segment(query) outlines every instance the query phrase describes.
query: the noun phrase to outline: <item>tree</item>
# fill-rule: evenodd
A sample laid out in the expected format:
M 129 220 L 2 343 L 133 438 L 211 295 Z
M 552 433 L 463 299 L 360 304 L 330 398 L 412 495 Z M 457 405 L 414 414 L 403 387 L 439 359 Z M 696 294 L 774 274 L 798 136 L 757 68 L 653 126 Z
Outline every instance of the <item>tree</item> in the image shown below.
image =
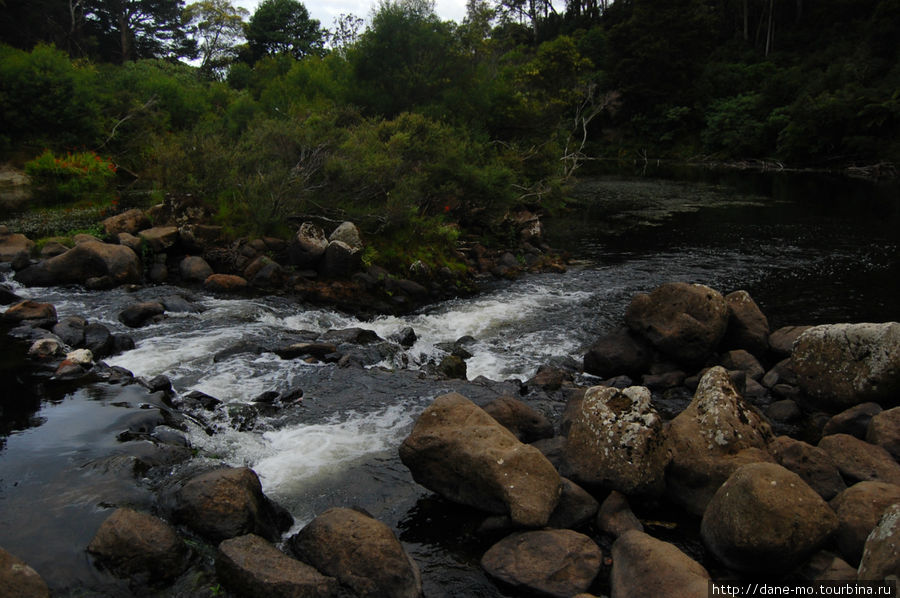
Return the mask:
M 121 63 L 142 58 L 165 57 L 192 57 L 196 55 L 196 44 L 187 37 L 183 19 L 184 2 L 180 0 L 84 0 L 84 11 L 87 30 L 98 39 L 101 58 L 111 59 L 116 57 Z
M 329 47 L 343 57 L 346 57 L 348 49 L 360 40 L 360 31 L 365 23 L 363 19 L 351 13 L 342 13 L 333 20 L 333 29 L 327 33 Z
M 237 41 L 243 37 L 244 18 L 250 15 L 246 9 L 234 6 L 227 0 L 203 0 L 188 5 L 185 11 L 185 21 L 193 26 L 193 32 L 199 41 L 199 48 L 201 61 L 200 70 L 207 74 L 221 74 L 236 56 Z
M 250 19 L 245 29 L 245 33 L 254 61 L 264 56 L 287 53 L 298 59 L 311 54 L 320 54 L 323 50 L 325 34 L 320 27 L 319 20 L 311 19 L 305 6 L 297 0 L 263 0 Z

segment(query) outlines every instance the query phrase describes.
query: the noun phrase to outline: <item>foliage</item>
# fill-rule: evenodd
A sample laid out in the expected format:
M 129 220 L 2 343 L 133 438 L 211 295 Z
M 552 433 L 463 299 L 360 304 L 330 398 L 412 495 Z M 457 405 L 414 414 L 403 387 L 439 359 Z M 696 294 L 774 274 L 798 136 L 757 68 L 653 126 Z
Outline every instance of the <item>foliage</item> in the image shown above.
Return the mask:
M 143 58 L 166 57 L 195 57 L 197 44 L 186 35 L 183 19 L 185 3 L 181 0 L 84 0 L 84 25 L 88 32 L 97 41 L 101 55 L 123 62 Z
M 64 157 L 58 157 L 49 149 L 25 164 L 25 171 L 35 183 L 47 187 L 60 199 L 74 199 L 87 194 L 110 190 L 117 168 L 110 158 L 104 158 L 93 152 L 83 152 L 69 153 Z
M 320 53 L 324 43 L 324 34 L 317 20 L 311 19 L 305 6 L 297 0 L 263 0 L 246 25 L 245 33 L 254 61 L 266 55 L 273 55 L 287 53 L 298 59 L 306 56 Z
M 250 14 L 246 9 L 235 6 L 227 0 L 202 0 L 186 6 L 184 16 L 185 20 L 193 29 L 194 34 L 199 38 L 200 70 L 208 76 L 218 78 L 224 73 L 226 68 L 237 56 L 236 43 L 243 38 L 244 20 Z

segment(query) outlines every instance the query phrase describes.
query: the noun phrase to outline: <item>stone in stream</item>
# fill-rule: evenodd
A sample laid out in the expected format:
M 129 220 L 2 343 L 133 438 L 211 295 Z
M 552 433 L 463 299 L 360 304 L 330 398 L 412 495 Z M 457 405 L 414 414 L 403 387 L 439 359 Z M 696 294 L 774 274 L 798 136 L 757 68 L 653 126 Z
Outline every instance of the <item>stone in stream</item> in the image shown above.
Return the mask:
M 27 286 L 49 286 L 67 284 L 84 284 L 88 279 L 108 277 L 112 284 L 140 283 L 141 279 L 141 266 L 139 258 L 133 250 L 123 245 L 107 244 L 92 239 L 81 243 L 62 254 L 35 264 L 17 272 L 15 279 Z
M 9 326 L 24 324 L 39 328 L 45 328 L 49 329 L 56 325 L 58 321 L 56 309 L 52 304 L 30 300 L 26 300 L 15 304 L 8 308 L 2 315 L 2 321 Z
M 240 276 L 228 274 L 212 274 L 205 280 L 203 285 L 206 290 L 214 292 L 221 292 L 225 293 L 232 292 L 237 292 L 245 290 L 248 286 L 247 280 Z
M 583 360 L 584 372 L 604 378 L 619 375 L 640 376 L 649 369 L 654 351 L 647 341 L 631 332 L 626 328 L 620 328 L 602 336 L 591 346 L 584 356 Z
M 85 329 L 87 322 L 84 318 L 77 316 L 68 316 L 59 320 L 57 324 L 53 326 L 52 331 L 57 336 L 66 344 L 73 348 L 77 348 L 84 343 L 85 335 Z
M 0 586 L 6 596 L 21 598 L 50 598 L 50 593 L 47 584 L 34 569 L 29 566 L 23 561 L 0 547 Z
M 522 443 L 510 432 L 479 407 L 458 393 L 450 393 L 436 398 L 418 419 L 413 430 L 400 446 L 400 457 L 418 483 L 450 500 L 497 514 L 509 514 L 513 524 L 529 527 L 541 527 L 546 525 L 559 500 L 562 483 L 557 471 L 538 449 Z
M 422 584 L 418 566 L 409 556 L 389 527 L 366 514 L 356 510 L 344 508 L 332 508 L 319 515 L 288 541 L 291 552 L 323 573 L 336 578 L 361 598 L 419 598 L 422 594 Z
M 208 277 L 214 273 L 210 265 L 200 256 L 186 256 L 179 264 L 179 270 L 182 280 L 194 283 L 203 283 Z
M 118 320 L 127 326 L 133 328 L 138 328 L 148 324 L 164 314 L 165 309 L 162 303 L 152 301 L 135 303 L 122 310 L 118 315 Z
M 641 531 L 631 530 L 621 535 L 612 546 L 613 567 L 610 578 L 611 598 L 633 598 L 637 596 L 651 596 L 659 598 L 708 598 L 710 576 L 705 568 L 672 544 L 656 539 Z

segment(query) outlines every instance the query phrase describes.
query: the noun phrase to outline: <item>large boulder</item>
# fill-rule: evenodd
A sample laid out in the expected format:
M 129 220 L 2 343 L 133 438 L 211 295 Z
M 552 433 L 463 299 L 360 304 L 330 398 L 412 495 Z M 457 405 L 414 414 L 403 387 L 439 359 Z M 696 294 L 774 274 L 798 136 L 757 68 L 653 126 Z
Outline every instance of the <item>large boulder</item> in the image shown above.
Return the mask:
M 802 441 L 786 436 L 779 436 L 771 441 L 768 449 L 780 465 L 797 474 L 814 490 L 825 500 L 830 500 L 846 489 L 846 485 L 837 467 L 827 452 L 819 448 Z
M 514 524 L 530 527 L 544 527 L 557 505 L 561 491 L 561 479 L 555 468 L 538 449 L 522 443 L 510 432 L 479 407 L 458 393 L 451 393 L 437 397 L 418 419 L 412 432 L 400 447 L 400 457 L 418 483 L 450 500 L 498 514 L 509 514 Z
M 756 574 L 789 571 L 818 549 L 838 527 L 838 518 L 825 501 L 796 474 L 779 465 L 768 463 L 755 463 L 741 467 L 720 487 L 706 509 L 701 524 L 701 535 L 705 545 L 726 566 L 739 571 Z
M 612 387 L 596 386 L 587 390 L 569 430 L 565 453 L 568 474 L 581 483 L 593 486 L 601 486 L 617 490 L 627 495 L 660 495 L 665 485 L 665 470 L 668 460 L 664 438 L 662 420 L 651 404 L 651 395 L 647 388 L 634 386 L 621 390 Z
M 513 433 L 520 441 L 528 443 L 540 439 L 553 437 L 554 433 L 553 424 L 541 413 L 522 402 L 510 396 L 501 396 L 482 407 L 488 414 Z
M 186 256 L 179 264 L 179 270 L 182 280 L 197 283 L 203 283 L 208 277 L 214 273 L 212 268 L 201 256 Z
M 867 538 L 858 572 L 858 580 L 884 580 L 891 576 L 895 579 L 900 578 L 900 504 L 894 504 L 885 510 L 876 526 Z
M 481 564 L 489 575 L 515 590 L 543 596 L 566 598 L 587 590 L 599 573 L 602 562 L 602 551 L 588 536 L 569 530 L 542 530 L 512 534 L 494 545 L 484 554 Z
M 870 444 L 853 436 L 846 434 L 834 434 L 822 438 L 817 446 L 823 450 L 829 455 L 845 479 L 850 483 L 861 481 L 879 481 L 900 485 L 900 466 L 886 450 L 878 446 Z
M 642 375 L 649 369 L 654 352 L 652 347 L 642 338 L 632 333 L 626 328 L 621 328 L 612 331 L 602 336 L 588 349 L 583 358 L 584 372 L 603 378 L 607 378 L 619 375 L 626 375 L 636 377 Z
M 242 277 L 236 275 L 226 274 L 212 274 L 205 280 L 203 285 L 206 290 L 213 292 L 220 292 L 225 293 L 234 292 L 238 292 L 246 290 L 248 286 L 248 281 Z
M 147 246 L 155 253 L 162 253 L 175 246 L 179 239 L 179 232 L 177 226 L 164 226 L 162 227 L 155 227 L 139 231 L 138 235 Z
M 610 578 L 611 598 L 632 598 L 636 596 L 653 596 L 659 598 L 708 598 L 710 576 L 704 567 L 673 545 L 650 536 L 642 531 L 630 530 L 619 536 L 612 547 L 613 566 Z
M 691 366 L 701 366 L 715 350 L 725 333 L 728 322 L 728 307 L 721 294 L 705 285 L 675 282 L 661 285 L 648 294 L 639 294 L 633 298 L 626 311 L 625 318 L 628 327 L 651 342 L 660 351 L 677 362 Z
M 101 564 L 117 575 L 152 585 L 163 585 L 171 582 L 187 569 L 189 562 L 189 550 L 171 526 L 154 516 L 125 508 L 119 508 L 105 520 L 86 549 L 95 556 Z
M 131 249 L 123 245 L 109 244 L 96 241 L 86 241 L 76 245 L 64 253 L 16 272 L 16 280 L 28 286 L 48 286 L 68 284 L 82 284 L 93 278 L 107 278 L 114 284 L 136 283 L 141 281 L 141 265 L 137 254 Z
M 26 256 L 30 255 L 36 244 L 24 235 L 17 233 L 6 233 L 0 233 L 0 262 L 11 262 L 20 255 L 25 254 Z
M 102 225 L 107 237 L 115 237 L 121 233 L 127 233 L 131 235 L 135 235 L 142 230 L 149 229 L 151 225 L 150 221 L 143 210 L 135 208 L 113 216 L 111 216 L 102 221 Z
M 294 240 L 288 251 L 291 264 L 300 268 L 315 268 L 323 256 L 328 245 L 328 240 L 323 230 L 318 226 L 310 222 L 304 222 L 299 227 Z
M 324 598 L 338 595 L 338 583 L 334 578 L 323 575 L 312 566 L 287 556 L 261 537 L 250 534 L 223 541 L 219 546 L 215 562 L 216 574 L 226 589 L 248 598 Z
M 884 402 L 895 402 L 900 394 L 900 322 L 883 323 L 839 324 L 816 326 L 804 332 L 795 342 L 792 357 L 793 366 L 798 376 L 800 386 L 807 395 L 837 407 L 847 407 L 867 401 Z
M 0 585 L 5 596 L 20 598 L 50 598 L 49 589 L 45 582 L 36 571 L 18 558 L 0 547 Z
M 330 241 L 319 264 L 319 273 L 324 277 L 329 279 L 334 278 L 349 278 L 352 274 L 360 269 L 362 265 L 362 252 L 358 249 L 352 247 L 341 241 Z
M 881 482 L 865 481 L 855 484 L 840 494 L 829 503 L 838 516 L 839 524 L 835 536 L 836 543 L 844 558 L 850 563 L 856 566 L 860 561 L 867 538 L 878 523 L 886 508 L 900 502 L 900 486 Z
M 358 250 L 362 249 L 364 245 L 361 239 L 360 233 L 356 225 L 351 222 L 342 222 L 332 233 L 328 238 L 329 241 L 341 241 L 353 249 Z
M 758 357 L 764 356 L 769 347 L 768 339 L 770 332 L 768 321 L 766 317 L 746 290 L 737 290 L 725 296 L 729 317 L 725 335 L 722 341 L 722 346 L 727 349 L 743 349 Z
M 186 525 L 199 534 L 215 542 L 250 533 L 259 535 L 270 541 L 279 540 L 281 532 L 289 528 L 292 523 L 292 517 L 272 502 L 263 494 L 260 482 L 255 472 L 246 467 L 218 469 L 195 476 L 175 491 L 173 515 L 177 521 Z
M 718 487 L 741 465 L 756 461 L 773 461 L 766 449 L 772 434 L 771 428 L 762 415 L 741 398 L 724 368 L 717 366 L 712 368 L 701 378 L 694 396 L 689 406 L 670 422 L 666 431 L 666 444 L 672 458 L 666 471 L 667 492 L 673 500 L 694 514 L 701 515 Z
M 397 538 L 388 526 L 359 511 L 345 508 L 332 508 L 319 515 L 288 541 L 291 551 L 300 559 L 311 564 L 322 573 L 336 578 L 344 585 L 350 588 L 356 596 L 376 598 L 417 598 L 422 595 L 422 585 L 418 567 L 405 551 Z
M 2 321 L 11 326 L 25 324 L 39 328 L 52 328 L 57 324 L 58 320 L 57 314 L 54 304 L 39 302 L 31 300 L 26 300 L 15 304 L 5 310 L 2 316 Z
M 118 314 L 118 320 L 130 328 L 138 328 L 148 324 L 164 314 L 165 308 L 162 303 L 155 301 L 141 302 L 130 304 Z

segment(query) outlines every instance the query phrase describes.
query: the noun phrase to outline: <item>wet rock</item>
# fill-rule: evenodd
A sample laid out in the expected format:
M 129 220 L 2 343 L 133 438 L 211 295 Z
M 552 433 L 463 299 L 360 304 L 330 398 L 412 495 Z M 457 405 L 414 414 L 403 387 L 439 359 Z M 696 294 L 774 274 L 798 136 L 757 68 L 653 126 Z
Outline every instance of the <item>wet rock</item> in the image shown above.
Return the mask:
M 842 555 L 850 564 L 855 565 L 860 562 L 867 538 L 878 523 L 882 515 L 888 507 L 900 502 L 900 486 L 881 482 L 865 481 L 853 485 L 833 499 L 829 504 L 838 516 L 839 524 L 835 536 L 836 543 Z
M 519 533 L 509 536 L 491 547 L 482 558 L 482 566 L 490 576 L 515 590 L 533 593 L 543 596 L 566 598 L 588 589 L 598 574 L 602 563 L 602 551 L 588 536 L 569 530 L 542 530 Z
M 288 541 L 291 551 L 302 560 L 309 563 L 322 573 L 335 577 L 345 586 L 349 587 L 356 596 L 376 598 L 416 598 L 422 595 L 422 585 L 418 567 L 409 556 L 388 526 L 359 511 L 345 508 L 332 508 L 319 515 Z
M 163 315 L 165 311 L 164 306 L 158 302 L 153 301 L 149 302 L 142 302 L 133 304 L 127 307 L 118 314 L 118 320 L 127 326 L 133 328 L 137 328 L 142 327 L 152 322 L 156 318 Z
M 63 345 L 59 340 L 51 338 L 45 338 L 34 341 L 28 351 L 28 356 L 33 359 L 43 360 L 47 360 L 60 355 L 64 353 Z
M 675 282 L 663 284 L 648 294 L 639 294 L 633 298 L 626 311 L 625 319 L 629 328 L 646 339 L 664 354 L 679 363 L 691 366 L 702 365 L 715 350 L 726 331 L 728 320 L 728 309 L 724 298 L 716 291 L 704 285 Z
M 135 349 L 135 343 L 132 337 L 124 334 L 114 334 L 112 337 L 112 344 L 111 355 L 116 355 Z
M 565 456 L 567 470 L 576 481 L 592 486 L 602 486 L 620 491 L 628 495 L 640 494 L 658 496 L 664 489 L 665 469 L 669 459 L 665 446 L 662 420 L 651 404 L 650 391 L 643 387 L 631 387 L 621 390 L 596 385 L 586 391 L 579 413 L 575 416 L 568 434 Z
M 550 438 L 554 435 L 553 424 L 542 414 L 521 401 L 509 396 L 502 396 L 485 405 L 483 409 L 492 417 L 516 436 L 522 442 L 529 443 L 544 438 Z
M 57 324 L 53 326 L 52 332 L 62 340 L 66 344 L 74 348 L 81 346 L 84 342 L 85 336 L 85 327 L 88 323 L 84 318 L 77 316 L 69 316 L 59 320 Z
M 630 530 L 644 531 L 643 525 L 635 515 L 631 509 L 626 496 L 619 492 L 614 490 L 607 497 L 600 506 L 597 516 L 597 526 L 600 530 L 617 538 Z
M 812 326 L 786 326 L 773 331 L 769 336 L 769 345 L 771 353 L 777 357 L 782 359 L 790 357 L 795 342 L 800 335 Z
M 572 481 L 566 478 L 562 478 L 562 492 L 557 507 L 552 514 L 548 522 L 548 527 L 563 529 L 578 529 L 584 526 L 594 518 L 599 508 L 599 503 L 589 493 Z
M 200 313 L 205 310 L 202 306 L 180 295 L 170 295 L 163 298 L 161 302 L 167 312 L 184 313 Z
M 653 596 L 663 598 L 708 598 L 710 576 L 704 567 L 686 555 L 674 545 L 654 538 L 640 531 L 632 530 L 621 535 L 612 546 L 613 565 L 610 580 L 611 598 L 632 598 L 636 596 Z
M 747 377 L 757 381 L 761 380 L 765 372 L 761 364 L 752 354 L 744 350 L 741 349 L 729 351 L 722 356 L 719 363 L 728 370 L 739 370 L 745 372 Z
M 0 547 L 0 587 L 7 596 L 19 598 L 50 598 L 49 588 L 37 572 L 23 561 Z
M 886 450 L 880 447 L 846 434 L 834 434 L 822 438 L 818 444 L 831 458 L 845 479 L 851 484 L 858 481 L 878 481 L 896 484 L 900 484 L 900 466 Z
M 631 332 L 626 328 L 621 328 L 613 331 L 603 336 L 594 343 L 584 356 L 584 372 L 604 378 L 623 374 L 638 377 L 649 369 L 654 350 L 646 341 Z
M 767 318 L 749 294 L 743 290 L 738 290 L 725 296 L 728 312 L 728 323 L 725 335 L 721 343 L 724 348 L 745 350 L 756 356 L 764 356 L 769 347 L 768 339 L 770 330 Z
M 192 408 L 196 405 L 199 405 L 203 410 L 211 411 L 223 403 L 222 401 L 205 393 L 196 390 L 184 395 L 183 400 L 186 405 Z
M 870 421 L 874 416 L 882 411 L 882 407 L 876 403 L 872 402 L 866 402 L 849 408 L 831 417 L 825 425 L 822 431 L 823 436 L 838 434 L 848 434 L 860 439 L 865 440 Z
M 24 299 L 18 295 L 11 290 L 8 286 L 4 284 L 0 284 L 0 305 L 9 305 L 21 302 Z
M 175 492 L 175 507 L 173 513 L 176 519 L 200 535 L 217 542 L 244 534 L 253 533 L 271 541 L 279 539 L 280 533 L 290 527 L 293 518 L 263 495 L 259 479 L 253 471 L 247 468 L 223 468 L 204 473 L 190 479 Z
M 68 284 L 82 284 L 91 278 L 107 277 L 115 285 L 141 282 L 141 267 L 139 257 L 129 248 L 122 245 L 108 244 L 97 241 L 86 241 L 76 245 L 71 249 L 60 255 L 43 261 L 17 272 L 15 279 L 27 286 L 48 286 Z
M 83 347 L 91 351 L 95 358 L 101 359 L 114 353 L 115 345 L 115 340 L 107 327 L 98 323 L 90 323 L 84 327 L 84 336 Z
M 165 226 L 163 227 L 155 227 L 139 231 L 138 235 L 147 246 L 155 253 L 163 253 L 175 246 L 179 239 L 178 228 L 174 226 Z
M 811 397 L 839 407 L 848 407 L 867 401 L 894 401 L 900 394 L 900 322 L 877 324 L 838 324 L 817 326 L 806 331 L 797 339 L 792 356 L 793 366 L 798 375 L 800 388 Z
M 346 244 L 340 241 L 330 241 L 319 264 L 319 272 L 324 278 L 331 279 L 349 278 L 352 274 L 360 269 L 362 264 L 361 257 L 361 251 L 353 248 Z
M 295 359 L 299 357 L 306 357 L 311 356 L 321 360 L 325 359 L 329 355 L 333 354 L 337 352 L 337 346 L 333 344 L 329 343 L 301 342 L 273 349 L 273 352 L 283 359 Z
M 121 233 L 127 233 L 133 235 L 137 234 L 141 230 L 149 229 L 151 224 L 144 211 L 136 208 L 110 217 L 103 220 L 102 225 L 107 236 L 112 237 L 119 235 Z
M 7 233 L 0 233 L 0 262 L 10 262 L 18 255 L 22 253 L 30 254 L 34 248 L 35 243 L 22 234 L 5 232 Z
M 773 435 L 770 426 L 758 412 L 741 399 L 724 368 L 718 366 L 710 369 L 703 377 L 689 406 L 669 423 L 667 430 L 667 448 L 672 456 L 666 475 L 667 492 L 674 501 L 693 513 L 701 515 L 717 489 L 738 466 L 754 461 L 772 461 L 765 448 Z
M 900 578 L 900 504 L 894 504 L 886 509 L 882 515 L 877 525 L 867 537 L 857 577 L 861 580 L 884 580 L 890 577 L 894 579 Z
M 900 407 L 897 407 L 875 414 L 871 419 L 868 425 L 865 438 L 868 443 L 879 446 L 887 451 L 896 461 L 900 461 Z
M 249 534 L 223 541 L 219 546 L 215 562 L 216 574 L 226 589 L 238 595 L 250 598 L 322 598 L 338 595 L 338 584 L 336 579 L 321 574 L 312 566 L 287 556 L 261 537 Z
M 705 545 L 723 563 L 730 568 L 738 571 L 757 574 L 786 572 L 798 565 L 820 547 L 838 527 L 838 518 L 825 501 L 796 474 L 779 465 L 768 463 L 754 463 L 742 467 L 735 471 L 718 490 L 705 511 L 701 525 L 701 535 Z
M 58 321 L 56 310 L 52 304 L 39 302 L 31 300 L 26 300 L 15 304 L 10 307 L 3 313 L 2 322 L 8 326 L 13 326 L 24 324 L 34 327 L 51 329 Z
M 332 233 L 328 238 L 329 242 L 334 241 L 340 241 L 344 243 L 352 249 L 359 250 L 364 247 L 358 228 L 351 222 L 342 222 Z
M 240 342 L 219 351 L 213 356 L 213 362 L 216 363 L 223 361 L 235 355 L 248 353 L 251 354 L 258 355 L 262 353 L 264 349 L 258 344 L 252 341 L 240 341 Z
M 452 379 L 459 379 L 463 380 L 467 379 L 467 367 L 464 359 L 456 355 L 445 355 L 438 366 L 438 372 L 444 377 Z
M 456 392 L 438 397 L 419 417 L 413 430 L 400 446 L 400 457 L 418 483 L 453 501 L 498 514 L 509 514 L 514 524 L 531 527 L 545 526 L 558 502 L 561 490 L 560 476 L 547 459 L 535 448 L 524 444 L 475 404 Z
M 403 347 L 407 349 L 412 347 L 418 339 L 413 327 L 404 327 L 390 338 Z
M 189 551 L 172 527 L 156 517 L 126 508 L 120 508 L 113 512 L 102 524 L 86 549 L 104 566 L 118 576 L 130 578 L 140 583 L 156 586 L 169 584 L 186 570 L 189 564 Z
M 830 500 L 846 489 L 846 485 L 838 469 L 827 452 L 808 443 L 785 436 L 780 436 L 769 442 L 769 450 L 779 464 L 798 475 L 815 491 L 826 500 Z
M 248 286 L 247 280 L 240 276 L 227 274 L 211 274 L 204 282 L 204 288 L 209 291 L 226 293 L 244 291 Z
M 567 384 L 571 384 L 574 380 L 573 372 L 566 369 L 545 365 L 541 365 L 538 369 L 534 376 L 526 382 L 527 386 L 532 387 L 536 387 L 546 391 L 551 392 L 558 390 Z
M 179 266 L 179 272 L 182 279 L 187 282 L 202 283 L 211 275 L 214 273 L 212 268 L 201 256 L 187 256 L 180 261 Z
M 374 330 L 360 328 L 350 328 L 338 330 L 334 329 L 328 331 L 321 336 L 321 341 L 328 343 L 364 345 L 383 341 Z

